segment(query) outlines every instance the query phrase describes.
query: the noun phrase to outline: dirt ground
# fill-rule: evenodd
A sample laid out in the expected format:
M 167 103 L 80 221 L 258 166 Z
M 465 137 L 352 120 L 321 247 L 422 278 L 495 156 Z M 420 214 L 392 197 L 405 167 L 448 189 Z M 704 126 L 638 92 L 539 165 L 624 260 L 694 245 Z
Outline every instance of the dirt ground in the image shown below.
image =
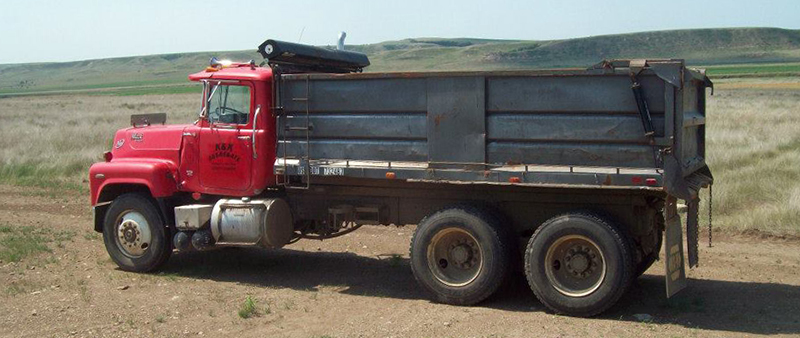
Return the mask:
M 547 312 L 528 288 L 521 273 L 487 301 L 469 308 L 432 303 L 414 281 L 407 258 L 413 227 L 367 227 L 347 236 L 323 242 L 303 240 L 282 250 L 227 249 L 213 252 L 174 254 L 161 273 L 139 274 L 120 271 L 108 258 L 101 237 L 93 232 L 87 196 L 80 194 L 61 195 L 29 188 L 0 186 L 0 223 L 15 228 L 29 226 L 50 230 L 58 240 L 47 243 L 51 253 L 43 252 L 14 263 L 0 261 L 0 317 L 2 337 L 141 337 L 227 336 L 246 337 L 501 337 L 620 336 L 631 337 L 738 336 L 761 335 L 800 336 L 800 242 L 793 240 L 763 239 L 717 235 L 713 248 L 701 247 L 701 267 L 689 271 L 690 286 L 670 301 L 665 300 L 662 262 L 657 263 L 618 304 L 598 318 L 587 319 L 558 316 Z M 237 313 L 248 295 L 255 301 L 257 315 L 243 320 Z

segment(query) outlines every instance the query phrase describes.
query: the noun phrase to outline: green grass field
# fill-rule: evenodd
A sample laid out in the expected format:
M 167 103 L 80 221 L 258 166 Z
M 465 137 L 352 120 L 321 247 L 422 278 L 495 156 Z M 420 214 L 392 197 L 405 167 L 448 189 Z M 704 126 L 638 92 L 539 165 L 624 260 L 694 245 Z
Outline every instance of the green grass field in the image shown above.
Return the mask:
M 707 74 L 713 78 L 746 77 L 768 77 L 791 76 L 800 76 L 800 63 L 789 63 L 763 64 L 748 64 L 724 65 L 702 66 L 707 70 Z

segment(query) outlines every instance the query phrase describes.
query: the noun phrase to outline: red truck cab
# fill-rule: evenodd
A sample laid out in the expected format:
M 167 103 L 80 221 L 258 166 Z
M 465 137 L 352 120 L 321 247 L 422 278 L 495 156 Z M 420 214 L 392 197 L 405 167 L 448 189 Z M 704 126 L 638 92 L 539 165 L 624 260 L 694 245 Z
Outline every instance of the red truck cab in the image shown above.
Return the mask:
M 146 190 L 155 198 L 171 196 L 177 192 L 183 192 L 242 197 L 256 195 L 275 183 L 273 168 L 275 153 L 275 122 L 271 110 L 271 86 L 272 70 L 247 64 L 232 64 L 228 66 L 209 67 L 204 71 L 190 75 L 188 79 L 203 83 L 203 96 L 199 120 L 192 124 L 170 125 L 139 125 L 120 130 L 115 135 L 111 152 L 106 161 L 92 166 L 90 170 L 91 204 L 95 205 L 111 201 L 115 196 L 115 191 L 129 190 L 135 186 L 142 190 Z

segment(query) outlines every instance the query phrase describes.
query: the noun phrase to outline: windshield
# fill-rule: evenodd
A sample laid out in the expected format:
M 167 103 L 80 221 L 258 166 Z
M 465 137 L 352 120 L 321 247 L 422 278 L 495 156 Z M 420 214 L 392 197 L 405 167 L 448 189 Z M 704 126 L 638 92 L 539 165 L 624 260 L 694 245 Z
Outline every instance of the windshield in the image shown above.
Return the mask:
M 251 96 L 249 87 L 242 85 L 218 84 L 211 84 L 209 90 L 207 90 L 208 96 L 206 100 L 207 114 L 209 123 L 240 124 L 247 124 L 250 111 Z

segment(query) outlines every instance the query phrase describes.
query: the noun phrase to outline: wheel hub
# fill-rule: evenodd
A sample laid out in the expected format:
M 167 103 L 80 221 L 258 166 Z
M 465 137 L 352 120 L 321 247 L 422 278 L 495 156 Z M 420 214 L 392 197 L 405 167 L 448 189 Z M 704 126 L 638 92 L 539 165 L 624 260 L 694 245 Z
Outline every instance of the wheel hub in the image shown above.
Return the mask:
M 116 242 L 118 247 L 123 254 L 130 257 L 138 257 L 143 255 L 149 246 L 151 241 L 151 233 L 147 222 L 143 215 L 134 211 L 129 211 L 121 215 L 117 227 L 117 238 Z
M 480 246 L 475 238 L 468 232 L 459 228 L 448 228 L 440 231 L 431 239 L 431 243 L 429 244 L 427 257 L 431 271 L 436 279 L 440 282 L 451 287 L 463 286 L 468 284 L 477 278 L 482 268 L 482 258 Z
M 545 260 L 545 271 L 548 279 L 553 287 L 562 294 L 572 297 L 582 297 L 590 294 L 599 288 L 605 278 L 606 268 L 602 252 L 597 244 L 588 238 L 580 235 L 567 235 L 553 242 L 547 252 Z
M 465 269 L 469 269 L 473 264 L 477 263 L 477 257 L 479 253 L 476 250 L 474 243 L 469 243 L 465 240 L 461 240 L 456 243 L 452 244 L 448 255 L 456 266 Z
M 132 221 L 127 221 L 122 224 L 123 232 L 123 239 L 126 243 L 136 243 L 138 240 L 137 235 L 141 232 L 137 228 L 139 226 Z
M 581 245 L 577 245 L 571 248 L 570 248 L 564 258 L 566 262 L 566 267 L 569 273 L 578 278 L 585 278 L 595 273 L 600 262 L 597 253 L 593 252 L 591 247 Z

